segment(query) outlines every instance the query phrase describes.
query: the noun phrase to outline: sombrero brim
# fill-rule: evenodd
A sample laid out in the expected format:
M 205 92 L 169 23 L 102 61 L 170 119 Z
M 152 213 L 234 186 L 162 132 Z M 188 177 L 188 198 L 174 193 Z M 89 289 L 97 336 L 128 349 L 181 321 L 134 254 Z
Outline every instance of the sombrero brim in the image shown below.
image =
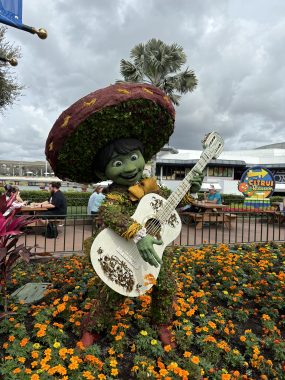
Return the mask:
M 86 183 L 99 181 L 94 172 L 95 164 L 94 160 L 98 151 L 109 143 L 119 138 L 136 138 L 144 144 L 144 156 L 147 161 L 162 148 L 164 144 L 168 142 L 169 138 L 173 131 L 175 112 L 172 104 L 168 97 L 159 89 L 151 85 L 143 84 L 124 83 L 110 86 L 92 93 L 79 100 L 62 113 L 55 123 L 48 136 L 45 150 L 47 158 L 56 176 L 63 179 Z

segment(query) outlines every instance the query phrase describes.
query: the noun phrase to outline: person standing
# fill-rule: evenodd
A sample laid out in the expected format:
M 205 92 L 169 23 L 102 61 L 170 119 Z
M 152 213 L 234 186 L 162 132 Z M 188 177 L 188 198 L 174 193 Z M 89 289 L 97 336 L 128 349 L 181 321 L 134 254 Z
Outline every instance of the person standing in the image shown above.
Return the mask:
M 94 215 L 98 214 L 99 208 L 103 202 L 105 198 L 105 196 L 103 193 L 104 187 L 102 186 L 99 186 L 95 187 L 94 191 L 90 197 L 88 203 L 87 211 L 88 215 Z

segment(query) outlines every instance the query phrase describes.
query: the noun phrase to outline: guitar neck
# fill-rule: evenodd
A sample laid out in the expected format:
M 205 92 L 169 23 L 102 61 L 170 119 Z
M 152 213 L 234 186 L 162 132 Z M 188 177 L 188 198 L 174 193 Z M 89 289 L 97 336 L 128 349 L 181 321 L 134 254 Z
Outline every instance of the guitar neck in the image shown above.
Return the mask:
M 195 171 L 202 172 L 208 163 L 212 159 L 213 155 L 206 149 L 201 155 L 200 159 L 186 176 L 175 191 L 170 195 L 165 203 L 159 213 L 158 218 L 161 222 L 161 223 L 165 223 L 168 219 L 173 211 L 177 206 L 189 190 L 191 185 L 192 180 L 195 175 Z

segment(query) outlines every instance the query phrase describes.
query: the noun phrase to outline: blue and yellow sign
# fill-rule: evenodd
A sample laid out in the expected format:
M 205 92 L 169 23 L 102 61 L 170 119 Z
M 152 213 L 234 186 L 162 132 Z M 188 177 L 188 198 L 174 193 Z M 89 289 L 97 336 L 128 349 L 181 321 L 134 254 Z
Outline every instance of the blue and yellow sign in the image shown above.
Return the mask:
M 238 190 L 245 196 L 244 205 L 257 208 L 260 207 L 266 207 L 270 206 L 270 197 L 273 193 L 275 188 L 275 180 L 273 174 L 267 168 L 260 166 L 255 166 L 245 171 L 242 176 L 238 186 Z

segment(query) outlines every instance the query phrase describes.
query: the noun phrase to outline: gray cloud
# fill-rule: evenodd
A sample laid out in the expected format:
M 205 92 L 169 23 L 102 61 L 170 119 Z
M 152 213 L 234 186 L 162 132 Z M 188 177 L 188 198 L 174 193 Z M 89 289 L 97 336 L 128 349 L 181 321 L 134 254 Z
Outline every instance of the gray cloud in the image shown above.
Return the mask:
M 285 33 L 285 3 L 281 0 L 252 0 L 249 4 L 235 0 L 202 0 L 174 2 L 170 0 L 113 0 L 105 1 L 83 0 L 79 2 L 74 0 L 30 0 L 24 2 L 23 22 L 38 27 L 45 26 L 49 33 L 48 39 L 42 42 L 35 36 L 10 28 L 7 33 L 9 40 L 21 45 L 23 56 L 16 70 L 20 80 L 26 87 L 23 97 L 0 118 L 0 159 L 12 155 L 16 159 L 43 159 L 46 137 L 55 120 L 64 109 L 79 98 L 120 78 L 119 63 L 121 58 L 128 58 L 129 52 L 134 45 L 154 37 L 169 43 L 176 42 L 184 47 L 190 68 L 194 70 L 199 80 L 198 88 L 192 93 L 185 95 L 177 112 L 176 130 L 169 143 L 177 147 L 187 149 L 199 148 L 202 135 L 211 130 L 217 130 L 225 137 L 225 150 L 247 148 L 285 140 L 285 129 L 283 125 L 285 117 L 284 63 L 285 53 L 283 48 Z

